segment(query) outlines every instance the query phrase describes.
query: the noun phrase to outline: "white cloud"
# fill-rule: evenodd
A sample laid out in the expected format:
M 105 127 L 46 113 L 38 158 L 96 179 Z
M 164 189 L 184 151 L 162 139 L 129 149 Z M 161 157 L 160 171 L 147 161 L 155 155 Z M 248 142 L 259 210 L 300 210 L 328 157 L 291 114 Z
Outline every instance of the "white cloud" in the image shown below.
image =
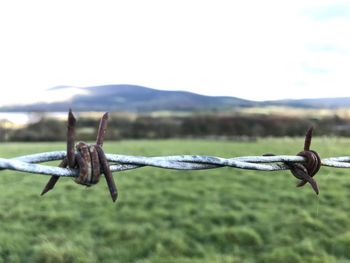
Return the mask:
M 0 103 L 36 98 L 45 89 L 60 85 L 87 86 L 92 85 L 130 83 L 165 89 L 179 89 L 214 95 L 228 95 L 253 99 L 272 99 L 290 97 L 337 96 L 350 96 L 345 89 L 350 83 L 347 72 L 349 67 L 350 43 L 348 36 L 350 25 L 350 18 L 333 12 L 332 19 L 315 19 L 312 10 L 326 10 L 329 5 L 344 3 L 340 1 L 233 1 L 218 0 L 206 1 L 154 1 L 81 1 L 22 1 L 17 0 L 0 2 L 0 30 L 2 37 L 0 44 L 0 88 L 5 92 L 0 98 Z

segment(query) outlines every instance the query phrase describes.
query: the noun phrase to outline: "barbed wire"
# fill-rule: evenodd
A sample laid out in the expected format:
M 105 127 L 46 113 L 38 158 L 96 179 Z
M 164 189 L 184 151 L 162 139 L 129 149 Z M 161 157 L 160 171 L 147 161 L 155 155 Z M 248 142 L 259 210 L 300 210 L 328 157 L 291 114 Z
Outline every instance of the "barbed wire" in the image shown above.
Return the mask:
M 71 110 L 68 112 L 67 131 L 67 151 L 60 151 L 46 152 L 16 157 L 11 159 L 0 158 L 0 169 L 6 169 L 31 173 L 51 175 L 50 179 L 42 191 L 42 195 L 53 189 L 60 177 L 75 177 L 75 182 L 83 185 L 90 186 L 98 183 L 102 173 L 104 174 L 112 200 L 116 201 L 118 195 L 118 191 L 111 172 L 124 171 L 149 166 L 168 169 L 187 170 L 199 170 L 226 167 L 263 171 L 267 171 L 290 170 L 295 177 L 300 180 L 297 186 L 302 186 L 309 183 L 317 195 L 319 192 L 317 184 L 313 177 L 316 175 L 322 165 L 327 166 L 341 168 L 350 168 L 350 156 L 337 157 L 333 157 L 321 159 L 319 155 L 316 151 L 310 149 L 313 129 L 312 126 L 307 132 L 305 138 L 303 151 L 299 152 L 296 156 L 267 154 L 263 156 L 244 156 L 229 158 L 225 158 L 213 156 L 189 155 L 159 156 L 155 157 L 135 156 L 115 154 L 105 154 L 102 148 L 107 125 L 108 113 L 106 113 L 102 116 L 98 130 L 95 144 L 89 144 L 80 141 L 75 145 L 75 128 L 76 120 Z M 54 161 L 61 160 L 60 164 L 56 167 L 39 164 L 45 162 Z
M 111 154 L 106 154 L 107 159 L 110 163 L 110 171 L 115 172 L 124 171 L 149 166 L 168 169 L 185 170 L 200 170 L 227 167 L 252 170 L 265 171 L 271 171 L 288 170 L 291 168 L 285 163 L 306 163 L 306 157 L 289 155 L 263 156 L 244 156 L 229 158 L 225 158 L 213 156 L 187 155 L 163 156 L 152 157 Z M 53 175 L 63 177 L 76 177 L 80 174 L 78 169 L 66 168 L 57 167 L 39 164 L 45 162 L 63 160 L 66 156 L 66 151 L 52 151 L 22 156 L 10 159 L 0 158 L 0 168 L 24 172 L 48 175 Z M 350 168 L 350 156 L 341 156 L 339 157 L 331 157 L 321 159 L 321 165 L 336 168 Z

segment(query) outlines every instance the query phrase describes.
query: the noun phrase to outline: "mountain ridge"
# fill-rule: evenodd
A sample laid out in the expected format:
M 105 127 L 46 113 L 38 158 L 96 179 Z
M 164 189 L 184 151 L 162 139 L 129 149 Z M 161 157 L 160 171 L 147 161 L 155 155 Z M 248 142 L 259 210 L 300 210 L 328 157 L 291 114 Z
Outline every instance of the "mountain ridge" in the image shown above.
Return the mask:
M 55 92 L 60 91 L 68 92 L 73 91 L 81 91 L 81 94 L 72 95 L 71 99 L 49 103 L 41 102 L 25 105 L 16 105 L 0 107 L 0 111 L 44 111 L 53 112 L 65 111 L 69 108 L 73 108 L 76 111 L 127 111 L 134 112 L 171 111 L 223 111 L 243 107 L 284 106 L 302 108 L 329 108 L 350 107 L 350 97 L 340 98 L 305 99 L 293 100 L 291 99 L 259 102 L 257 101 L 247 100 L 231 96 L 211 96 L 203 95 L 186 91 L 166 90 L 159 90 L 136 85 L 121 84 L 115 85 L 106 85 L 86 87 L 60 86 L 54 87 L 47 90 L 49 96 Z

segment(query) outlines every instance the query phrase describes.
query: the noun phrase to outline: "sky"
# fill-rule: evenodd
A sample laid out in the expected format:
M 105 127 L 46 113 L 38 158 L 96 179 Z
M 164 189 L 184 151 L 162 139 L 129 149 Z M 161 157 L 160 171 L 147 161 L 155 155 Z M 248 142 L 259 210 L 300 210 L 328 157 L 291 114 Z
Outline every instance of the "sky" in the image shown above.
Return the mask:
M 0 1 L 0 87 L 1 91 L 0 104 L 23 103 L 42 99 L 47 89 L 63 85 L 81 87 L 110 84 L 132 84 L 167 90 L 184 90 L 208 95 L 231 96 L 254 100 L 266 100 L 288 98 L 337 97 L 350 96 L 350 2 L 335 0 L 297 0 L 291 1 L 255 0 L 238 1 L 232 0 L 130 0 L 126 1 L 112 0 L 30 0 Z

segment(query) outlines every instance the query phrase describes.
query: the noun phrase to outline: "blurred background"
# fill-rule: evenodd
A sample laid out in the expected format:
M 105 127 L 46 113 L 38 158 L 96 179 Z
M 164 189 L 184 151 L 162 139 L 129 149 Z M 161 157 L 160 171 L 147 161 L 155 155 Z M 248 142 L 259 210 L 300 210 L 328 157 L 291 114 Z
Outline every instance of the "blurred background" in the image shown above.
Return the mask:
M 184 91 L 173 91 L 157 90 L 139 86 L 129 85 L 108 85 L 82 88 L 83 95 L 76 95 L 65 101 L 53 103 L 40 102 L 35 104 L 23 105 L 3 106 L 1 114 L 1 141 L 63 141 L 66 136 L 66 123 L 67 109 L 72 108 L 79 117 L 78 136 L 83 140 L 93 140 L 96 134 L 98 118 L 106 111 L 111 112 L 109 124 L 110 130 L 106 137 L 111 140 L 135 139 L 202 138 L 244 140 L 254 140 L 259 137 L 267 137 L 302 136 L 309 127 L 314 126 L 318 136 L 350 136 L 350 97 L 328 98 L 296 99 L 292 100 L 254 101 L 225 96 L 206 96 Z M 71 94 L 71 88 L 65 87 L 53 90 Z M 48 90 L 48 96 L 53 96 Z
M 107 153 L 152 156 L 194 154 L 227 157 L 270 153 L 293 155 L 302 150 L 305 132 L 313 125 L 315 137 L 311 146 L 323 157 L 348 156 L 350 147 L 350 80 L 348 72 L 350 65 L 350 3 L 342 0 L 298 1 L 180 1 L 93 1 L 25 1 L 0 2 L 0 30 L 2 37 L 0 44 L 0 157 L 7 158 L 46 151 L 65 150 L 67 112 L 71 108 L 77 118 L 77 139 L 91 142 L 95 140 L 99 119 L 105 111 L 110 113 L 104 148 Z M 349 172 L 345 169 L 322 168 L 316 178 L 321 192 L 317 197 L 308 185 L 300 189 L 295 187 L 295 180 L 288 171 L 262 172 L 226 168 L 203 171 L 174 171 L 149 167 L 115 174 L 120 193 L 117 203 L 111 203 L 104 182 L 88 189 L 77 185 L 70 179 L 61 179 L 54 190 L 43 197 L 38 196 L 48 177 L 3 170 L 0 175 L 0 262 L 300 262 L 350 262 L 350 237 Z
M 104 111 L 109 111 L 111 115 L 109 125 L 110 131 L 106 137 L 111 140 L 132 139 L 205 138 L 227 140 L 254 140 L 261 137 L 303 136 L 308 127 L 314 126 L 319 136 L 350 136 L 350 97 L 297 99 L 288 99 L 264 101 L 256 101 L 227 96 L 207 96 L 185 91 L 170 91 L 153 89 L 140 86 L 120 84 L 80 88 L 60 87 L 45 91 L 48 97 L 55 97 L 57 92 L 63 92 L 69 94 L 81 91 L 68 100 L 57 102 L 39 102 L 31 104 L 3 106 L 1 110 L 1 141 L 63 141 L 66 137 L 66 111 L 70 108 L 74 110 L 79 117 L 78 136 L 83 140 L 94 140 L 98 127 L 97 122 Z

